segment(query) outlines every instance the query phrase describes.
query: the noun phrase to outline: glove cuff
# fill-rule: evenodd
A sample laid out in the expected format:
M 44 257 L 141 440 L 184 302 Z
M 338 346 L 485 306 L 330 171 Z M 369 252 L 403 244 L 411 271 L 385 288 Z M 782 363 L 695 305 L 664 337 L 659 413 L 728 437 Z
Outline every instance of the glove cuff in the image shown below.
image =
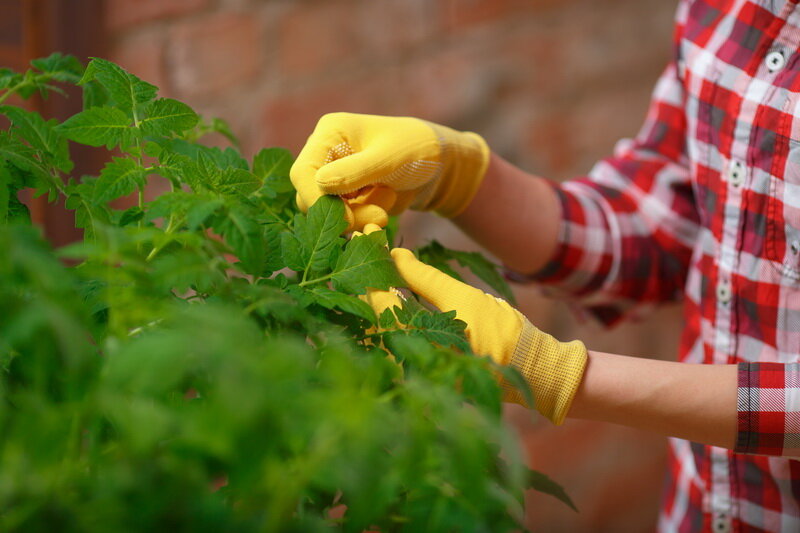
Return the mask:
M 557 425 L 562 424 L 567 414 L 582 379 L 588 359 L 587 350 L 581 341 L 574 341 L 563 343 L 536 328 L 528 320 L 524 320 L 519 339 L 509 365 L 519 371 L 533 392 L 535 400 L 535 408 L 544 416 Z M 528 407 L 521 392 L 504 383 L 506 401 L 517 403 Z
M 478 134 L 471 132 L 461 132 L 437 124 L 426 122 L 431 128 L 436 136 L 439 145 L 441 169 L 440 175 L 433 179 L 423 190 L 419 191 L 412 207 L 419 210 L 432 210 L 445 217 L 452 218 L 464 211 L 476 194 L 485 176 L 489 161 L 490 150 L 484 139 Z

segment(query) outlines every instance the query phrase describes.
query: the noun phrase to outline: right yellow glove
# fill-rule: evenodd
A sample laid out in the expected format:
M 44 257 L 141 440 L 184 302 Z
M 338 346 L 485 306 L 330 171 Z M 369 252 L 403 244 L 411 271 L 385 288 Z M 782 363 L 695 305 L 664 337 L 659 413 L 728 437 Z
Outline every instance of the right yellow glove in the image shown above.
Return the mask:
M 556 424 L 561 424 L 566 416 L 582 379 L 587 360 L 587 350 L 580 340 L 564 343 L 539 330 L 505 301 L 465 284 L 418 260 L 410 250 L 395 247 L 391 253 L 400 274 L 412 290 L 443 311 L 455 310 L 457 318 L 467 323 L 466 333 L 473 351 L 479 355 L 489 355 L 497 364 L 515 367 L 523 376 L 534 394 L 536 410 Z M 523 395 L 504 382 L 505 400 L 525 405 Z
M 393 117 L 344 113 L 333 113 L 322 116 L 291 169 L 290 177 L 297 191 L 297 204 L 304 212 L 323 194 L 341 195 L 347 200 L 349 229 L 361 229 L 368 222 L 384 226 L 387 214 L 397 214 L 409 207 L 418 210 L 433 210 L 446 217 L 456 216 L 468 206 L 480 186 L 488 165 L 490 151 L 483 138 L 474 133 L 458 131 L 412 117 Z

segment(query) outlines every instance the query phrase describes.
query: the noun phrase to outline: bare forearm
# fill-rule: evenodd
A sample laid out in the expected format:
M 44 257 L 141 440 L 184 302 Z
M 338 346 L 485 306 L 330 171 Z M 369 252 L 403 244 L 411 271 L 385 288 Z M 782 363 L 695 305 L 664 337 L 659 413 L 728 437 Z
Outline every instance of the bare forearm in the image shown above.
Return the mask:
M 610 422 L 711 445 L 732 448 L 735 442 L 737 418 L 737 365 L 705 365 L 658 361 L 589 351 L 589 360 L 583 380 L 571 407 L 568 417 Z
M 553 190 L 543 179 L 527 173 L 492 153 L 486 175 L 474 199 L 466 210 L 454 219 L 455 223 L 475 241 L 493 253 L 511 268 L 524 273 L 534 272 L 543 266 L 555 251 L 561 217 L 559 201 Z

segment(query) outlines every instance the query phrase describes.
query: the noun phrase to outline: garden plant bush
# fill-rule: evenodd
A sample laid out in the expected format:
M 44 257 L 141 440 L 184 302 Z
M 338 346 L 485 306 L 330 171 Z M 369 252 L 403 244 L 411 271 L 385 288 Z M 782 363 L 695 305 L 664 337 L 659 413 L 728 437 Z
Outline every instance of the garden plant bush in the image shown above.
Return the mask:
M 0 132 L 0 433 L 0 531 L 313 531 L 327 528 L 426 531 L 500 531 L 520 528 L 524 489 L 534 486 L 571 504 L 557 484 L 525 467 L 513 435 L 503 426 L 497 372 L 518 383 L 519 376 L 470 353 L 462 321 L 424 307 L 413 298 L 378 317 L 357 294 L 404 284 L 391 263 L 386 230 L 346 239 L 343 200 L 325 196 L 304 215 L 297 211 L 288 172 L 293 159 L 286 150 L 268 147 L 246 161 L 224 121 L 202 119 L 185 103 L 157 96 L 157 88 L 106 60 L 94 59 L 85 67 L 73 57 L 56 54 L 33 62 L 26 73 L 0 69 L 0 112 L 11 126 Z M 18 194 L 23 188 L 65 202 L 85 236 L 83 241 L 54 252 L 34 226 Z M 62 122 L 8 104 L 9 98 L 61 92 L 61 84 L 79 84 L 83 90 L 83 110 Z M 434 242 L 419 252 L 424 259 L 453 274 L 452 261 L 471 269 L 507 298 L 510 294 L 491 264 L 480 255 L 451 251 Z M 71 177 L 70 142 L 109 149 L 109 160 L 97 176 Z M 222 149 L 197 142 L 209 132 L 228 136 L 232 146 Z M 145 185 L 159 179 L 169 191 L 145 202 Z M 121 197 L 133 197 L 134 207 L 117 208 Z

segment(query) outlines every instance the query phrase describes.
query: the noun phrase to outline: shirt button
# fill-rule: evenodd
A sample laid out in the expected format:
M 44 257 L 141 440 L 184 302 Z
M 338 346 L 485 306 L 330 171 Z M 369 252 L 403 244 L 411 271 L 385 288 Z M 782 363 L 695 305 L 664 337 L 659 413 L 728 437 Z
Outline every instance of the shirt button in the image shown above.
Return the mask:
M 730 531 L 730 523 L 727 517 L 724 513 L 715 513 L 713 520 L 713 529 L 714 533 L 726 533 Z
M 716 293 L 718 301 L 724 304 L 728 304 L 730 302 L 732 295 L 732 291 L 730 282 L 723 280 L 718 283 L 716 290 Z
M 779 71 L 785 66 L 786 60 L 782 52 L 778 51 L 773 51 L 768 54 L 765 59 L 765 63 L 769 71 L 773 73 Z
M 745 176 L 746 172 L 745 167 L 740 161 L 732 161 L 729 170 L 729 180 L 731 184 L 735 187 L 741 186 L 744 181 Z

